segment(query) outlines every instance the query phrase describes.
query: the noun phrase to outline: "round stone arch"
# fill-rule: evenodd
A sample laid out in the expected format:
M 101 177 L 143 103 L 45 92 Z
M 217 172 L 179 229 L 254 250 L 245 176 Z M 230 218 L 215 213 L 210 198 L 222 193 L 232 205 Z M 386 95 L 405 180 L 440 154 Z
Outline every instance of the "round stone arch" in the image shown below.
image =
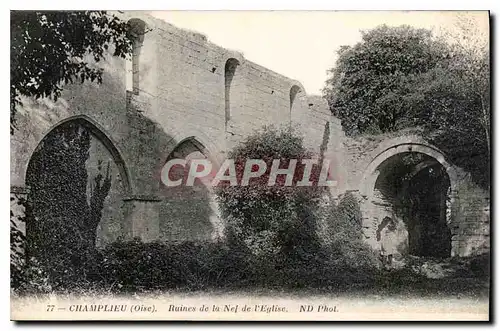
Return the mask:
M 450 185 L 453 199 L 453 193 L 456 192 L 457 187 L 458 177 L 456 169 L 446 161 L 444 153 L 437 148 L 429 144 L 425 144 L 421 142 L 404 141 L 400 141 L 400 139 L 395 139 L 384 143 L 384 145 L 388 145 L 391 147 L 382 146 L 371 155 L 375 155 L 364 171 L 360 183 L 360 194 L 365 197 L 370 197 L 373 193 L 376 181 L 379 175 L 377 169 L 381 163 L 389 158 L 398 154 L 412 152 L 425 154 L 433 158 L 443 166 L 447 173 L 450 180 Z M 390 141 L 394 141 L 393 145 Z
M 246 61 L 241 53 L 235 51 L 228 50 L 224 54 L 219 65 L 220 69 L 212 68 L 212 72 L 220 73 L 221 80 L 218 86 L 222 100 L 224 100 L 223 107 L 224 128 L 226 135 L 234 130 L 233 127 L 240 122 L 243 111 L 245 96 L 247 89 L 247 85 L 246 78 L 248 69 L 246 66 Z
M 226 50 L 226 52 L 222 58 L 220 64 L 220 66 L 223 70 L 228 61 L 229 60 L 233 59 L 237 61 L 240 66 L 244 64 L 246 61 L 242 53 L 232 50 Z
M 290 111 L 295 108 L 293 104 L 297 101 L 303 100 L 301 101 L 306 101 L 307 97 L 307 94 L 305 89 L 303 85 L 298 81 L 293 80 L 289 83 L 288 87 L 288 91 L 290 106 Z M 299 100 L 297 98 L 299 96 L 303 98 Z
M 41 142 L 58 127 L 71 122 L 77 123 L 88 129 L 105 147 L 110 153 L 114 162 L 118 168 L 121 177 L 123 182 L 123 189 L 127 195 L 132 195 L 133 189 L 130 178 L 131 178 L 128 168 L 122 156 L 122 152 L 118 149 L 117 145 L 108 134 L 105 133 L 105 129 L 90 117 L 85 115 L 77 115 L 75 116 L 68 117 L 54 124 L 47 129 L 40 140 L 35 144 L 33 149 L 30 152 L 26 160 L 24 167 L 24 181 L 26 178 L 26 173 L 33 154 Z
M 380 174 L 379 167 L 385 161 L 396 155 L 404 153 L 420 153 L 432 158 L 444 168 L 448 177 L 450 185 L 450 207 L 454 204 L 455 198 L 457 194 L 457 187 L 458 181 L 456 168 L 446 161 L 446 157 L 442 151 L 419 138 L 411 137 L 397 137 L 399 138 L 390 139 L 381 143 L 379 148 L 374 151 L 367 157 L 368 165 L 365 167 L 359 182 L 359 192 L 363 198 L 361 207 L 365 216 L 363 220 L 363 231 L 367 242 L 377 250 L 379 244 L 375 236 L 377 228 L 381 222 L 381 218 L 385 212 L 380 213 L 381 209 L 387 208 L 380 206 L 376 196 L 376 184 Z M 406 233 L 397 238 L 400 241 L 398 245 L 404 242 L 408 245 L 408 232 L 405 225 Z M 447 220 L 448 229 L 452 232 L 452 226 L 448 221 L 453 222 L 452 220 Z M 425 164 L 419 164 L 421 170 L 425 168 Z M 451 254 L 454 255 L 453 244 Z M 407 250 L 403 248 L 401 252 Z
M 302 83 L 296 80 L 290 80 L 288 86 L 288 91 L 292 90 L 294 87 L 295 86 L 305 95 L 307 95 L 306 91 Z
M 304 122 L 307 122 L 306 118 L 308 114 L 308 105 L 307 94 L 305 89 L 301 83 L 297 81 L 291 81 L 288 86 L 288 90 L 286 94 L 288 96 L 289 104 L 288 115 L 289 121 L 295 125 L 299 125 Z

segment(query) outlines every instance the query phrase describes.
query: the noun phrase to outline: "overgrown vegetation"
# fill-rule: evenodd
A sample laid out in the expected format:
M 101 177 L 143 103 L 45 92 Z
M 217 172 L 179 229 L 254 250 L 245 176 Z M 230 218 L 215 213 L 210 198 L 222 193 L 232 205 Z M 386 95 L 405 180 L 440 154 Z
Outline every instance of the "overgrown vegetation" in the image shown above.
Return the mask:
M 127 23 L 104 11 L 11 11 L 11 44 L 10 113 L 11 135 L 15 130 L 17 108 L 21 103 L 21 96 L 31 97 L 35 99 L 49 97 L 55 100 L 60 96 L 64 85 L 73 82 L 95 81 L 100 83 L 102 79 L 102 68 L 96 67 L 91 61 L 99 62 L 104 58 L 109 49 L 113 49 L 113 55 L 125 58 L 132 50 L 132 44 L 128 34 L 129 29 Z
M 266 172 L 258 178 L 251 179 L 248 186 L 230 186 L 223 182 L 215 190 L 221 211 L 222 216 L 227 222 L 228 237 L 247 247 L 252 253 L 265 259 L 275 260 L 279 256 L 285 256 L 290 259 L 306 259 L 315 255 L 319 251 L 315 210 L 317 210 L 322 196 L 326 193 L 325 187 L 320 187 L 316 185 L 309 187 L 301 187 L 294 185 L 302 176 L 303 171 L 302 160 L 313 156 L 302 146 L 302 140 L 291 128 L 277 129 L 273 127 L 267 127 L 262 131 L 251 136 L 229 153 L 229 158 L 236 160 L 236 177 L 241 180 L 246 160 L 254 159 L 264 160 L 267 166 Z M 281 159 L 281 168 L 287 167 L 292 159 L 297 159 L 295 174 L 291 186 L 285 185 L 285 176 L 277 176 L 275 185 L 268 185 L 270 170 L 274 159 Z M 311 177 L 319 178 L 319 169 L 316 165 L 311 172 Z
M 132 292 L 151 290 L 185 289 L 189 290 L 231 288 L 327 289 L 341 291 L 354 286 L 390 288 L 422 284 L 429 270 L 417 261 L 396 272 L 386 273 L 377 268 L 378 262 L 370 248 L 364 243 L 361 222 L 362 217 L 356 196 L 347 192 L 336 205 L 325 188 L 314 185 L 310 187 L 285 186 L 283 177 L 278 178 L 277 185 L 267 186 L 272 159 L 282 159 L 281 167 L 286 167 L 291 159 L 298 159 L 295 182 L 302 177 L 301 160 L 312 156 L 303 146 L 301 138 L 291 129 L 267 128 L 249 137 L 228 155 L 237 161 L 237 176 L 240 181 L 245 160 L 264 159 L 269 171 L 246 187 L 220 185 L 216 190 L 223 217 L 227 225 L 225 239 L 219 242 L 143 243 L 138 240 L 116 242 L 99 251 L 95 249 L 96 228 L 101 218 L 101 212 L 111 184 L 108 169 L 94 179 L 89 201 L 87 194 L 88 177 L 85 166 L 89 148 L 89 134 L 78 127 L 66 127 L 64 134 L 50 136 L 42 145 L 48 148 L 33 155 L 30 172 L 38 177 L 26 178 L 31 188 L 26 201 L 18 201 L 26 210 L 26 216 L 18 219 L 11 211 L 11 288 L 20 292 L 72 291 L 90 289 Z M 389 132 L 417 125 L 423 126 L 431 139 L 451 157 L 453 162 L 478 175 L 482 183 L 488 183 L 490 146 L 489 55 L 481 46 L 478 52 L 434 39 L 430 32 L 406 27 L 396 28 L 382 27 L 364 34 L 361 44 L 341 49 L 338 63 L 325 91 L 335 115 L 339 116 L 348 134 Z M 125 57 L 130 47 L 124 23 L 101 12 L 74 12 L 68 13 L 14 12 L 12 18 L 11 112 L 12 126 L 20 95 L 31 97 L 59 97 L 63 84 L 78 80 L 101 80 L 101 71 L 83 60 L 91 54 L 98 63 L 111 43 L 115 43 L 115 55 Z M 463 265 L 460 276 L 487 279 L 489 272 L 489 257 L 482 256 L 448 262 Z M 325 126 L 321 155 L 328 145 L 329 127 Z M 26 59 L 46 57 L 48 61 L 42 65 L 37 61 L 27 63 Z M 28 228 L 26 238 L 19 229 L 19 222 L 25 222 Z M 312 172 L 312 181 L 317 182 L 320 170 L 316 166 Z M 86 38 L 80 38 L 82 31 L 86 31 Z
M 273 188 L 258 180 L 245 187 L 220 184 L 216 191 L 227 225 L 225 239 L 215 242 L 158 242 L 144 243 L 137 239 L 129 241 L 119 240 L 98 251 L 90 241 L 95 239 L 95 228 L 92 236 L 86 238 L 88 218 L 99 214 L 90 211 L 92 205 L 78 193 L 71 202 L 73 206 L 63 208 L 64 201 L 43 200 L 65 192 L 64 181 L 54 186 L 46 185 L 54 180 L 53 175 L 45 180 L 39 179 L 34 187 L 38 192 L 27 197 L 33 202 L 45 201 L 50 207 L 28 205 L 27 223 L 37 209 L 39 225 L 28 227 L 28 255 L 23 254 L 24 235 L 15 226 L 11 232 L 11 285 L 13 290 L 20 294 L 63 292 L 78 293 L 129 293 L 176 290 L 186 291 L 201 290 L 272 290 L 289 291 L 300 290 L 342 293 L 359 290 L 380 293 L 395 293 L 399 291 L 412 291 L 423 294 L 448 293 L 485 293 L 489 277 L 489 257 L 454 258 L 436 261 L 409 259 L 403 269 L 389 272 L 379 268 L 379 261 L 369 246 L 364 242 L 360 207 L 355 194 L 345 193 L 335 204 L 324 187 L 314 186 L 295 191 L 296 187 L 280 185 Z M 309 153 L 303 148 L 301 139 L 293 130 L 269 127 L 251 136 L 230 154 L 241 162 L 248 158 L 283 159 L 310 157 Z M 72 144 L 65 144 L 65 149 L 60 146 L 61 158 L 45 162 L 47 166 L 68 159 L 66 154 L 84 157 L 88 151 L 86 135 L 76 126 L 62 139 L 57 139 L 61 144 L 71 138 Z M 87 177 L 81 168 L 81 190 L 86 190 Z M 38 152 L 34 159 L 40 161 L 51 154 Z M 56 226 L 57 215 L 64 216 L 67 221 Z M 11 212 L 11 225 L 25 220 L 17 218 Z M 68 174 L 78 170 L 67 163 Z M 41 236 L 39 230 L 47 232 L 51 236 Z M 42 252 L 34 255 L 37 246 Z M 57 169 L 67 169 L 58 164 Z M 436 274 L 443 278 L 434 280 Z M 237 167 L 240 178 L 242 169 Z M 316 169 L 311 177 L 317 177 Z
M 85 265 L 93 259 L 96 229 L 101 217 L 103 203 L 109 191 L 109 172 L 97 176 L 94 180 L 91 198 L 88 204 L 86 195 L 87 177 L 85 166 L 90 138 L 88 133 L 65 127 L 66 133 L 60 141 L 55 133 L 44 142 L 50 151 L 36 151 L 30 163 L 37 179 L 27 178 L 27 183 L 31 188 L 26 199 L 14 199 L 13 203 L 19 205 L 11 209 L 11 281 L 13 288 L 30 288 L 29 284 L 46 284 L 42 288 L 50 288 L 47 282 L 57 286 L 59 282 L 66 283 L 80 272 L 86 272 Z M 66 83 L 93 81 L 101 83 L 103 70 L 94 64 L 104 59 L 108 52 L 112 51 L 114 56 L 127 57 L 133 51 L 128 23 L 104 11 L 11 11 L 10 130 L 13 135 L 16 128 L 16 114 L 24 96 L 30 98 L 51 98 L 57 101 Z M 26 238 L 20 228 L 23 222 L 28 228 Z M 12 210 L 23 210 L 26 216 L 14 215 Z M 63 130 L 59 127 L 56 132 Z
M 284 186 L 284 176 L 278 176 L 278 186 L 267 186 L 268 176 L 264 175 L 248 186 L 227 186 L 222 182 L 216 190 L 221 209 L 227 223 L 225 240 L 217 242 L 163 242 L 143 243 L 139 240 L 115 242 L 98 251 L 88 245 L 90 241 L 84 235 L 87 218 L 92 216 L 86 199 L 75 197 L 72 208 L 61 208 L 66 200 L 46 201 L 49 207 L 41 205 L 42 197 L 51 198 L 51 194 L 64 193 L 64 183 L 59 183 L 57 191 L 43 186 L 48 183 L 40 179 L 35 186 L 38 205 L 26 214 L 32 215 L 38 209 L 37 226 L 28 229 L 28 255 L 30 259 L 24 267 L 20 278 L 12 287 L 25 291 L 71 291 L 77 288 L 91 288 L 109 291 L 134 291 L 175 289 L 268 288 L 286 289 L 301 288 L 322 288 L 339 289 L 353 284 L 367 286 L 375 281 L 377 261 L 362 239 L 360 210 L 356 198 L 347 193 L 337 205 L 331 200 L 325 187 L 315 185 L 308 187 Z M 268 161 L 280 157 L 285 163 L 293 158 L 300 159 L 312 156 L 302 146 L 302 139 L 289 128 L 279 129 L 268 127 L 250 137 L 232 151 L 231 156 L 240 161 L 252 158 L 261 158 Z M 69 221 L 64 223 L 54 223 L 60 215 Z M 317 179 L 320 169 L 313 169 L 311 177 Z M 325 228 L 326 238 L 319 235 L 321 228 Z M 86 139 L 80 135 L 69 135 L 75 139 Z M 299 170 L 294 182 L 303 178 Z M 86 187 L 82 186 L 76 195 L 86 191 Z M 33 256 L 36 246 L 42 253 Z M 237 165 L 239 179 L 243 169 Z M 84 155 L 84 148 L 74 155 Z M 60 162 L 65 158 L 59 158 L 50 162 Z M 73 149 L 82 144 L 72 143 Z M 42 237 L 43 232 L 52 234 Z M 58 165 L 59 170 L 67 168 Z
M 488 295 L 489 269 L 489 256 L 485 255 L 432 261 L 417 259 L 410 261 L 404 268 L 390 271 L 368 268 L 366 263 L 358 263 L 355 256 L 336 255 L 345 259 L 331 263 L 318 259 L 295 265 L 288 265 L 285 269 L 273 268 L 275 263 L 258 258 L 249 251 L 225 242 L 184 242 L 180 243 L 166 242 L 143 243 L 138 240 L 131 241 L 117 241 L 95 255 L 92 266 L 87 266 L 87 272 L 83 274 L 75 274 L 72 282 L 55 286 L 53 280 L 48 275 L 45 267 L 31 263 L 24 271 L 21 285 L 13 290 L 20 294 L 37 293 L 100 293 L 104 294 L 162 292 L 174 290 L 185 291 L 236 291 L 274 290 L 290 292 L 304 290 L 323 293 L 356 293 L 359 289 L 362 293 L 436 295 L 459 295 L 463 294 Z M 343 254 L 349 251 L 354 252 L 349 248 L 345 248 Z M 442 268 L 449 272 L 443 274 Z
M 98 266 L 93 264 L 97 253 L 95 248 L 96 234 L 105 200 L 111 187 L 111 179 L 108 166 L 105 173 L 100 173 L 90 182 L 91 192 L 87 192 L 89 178 L 86 167 L 91 141 L 91 135 L 88 129 L 74 121 L 60 126 L 46 136 L 34 153 L 28 166 L 26 182 L 29 188 L 26 199 L 18 200 L 19 207 L 24 210 L 24 216 L 11 214 L 11 267 L 13 286 L 19 286 L 21 278 L 34 276 L 47 278 L 52 288 L 65 287 L 84 276 Z M 26 228 L 26 236 L 19 230 L 22 222 Z M 36 274 L 29 275 L 34 269 Z M 28 272 L 23 277 L 23 272 Z
M 344 46 L 338 52 L 338 59 L 334 68 L 330 70 L 330 77 L 323 92 L 329 102 L 332 113 L 341 119 L 346 134 L 351 136 L 392 132 L 411 127 L 420 126 L 425 130 L 424 134 L 431 142 L 444 151 L 452 163 L 470 172 L 477 183 L 484 187 L 489 187 L 490 137 L 490 65 L 488 37 L 478 29 L 476 22 L 460 16 L 453 32 L 438 36 L 427 29 L 418 29 L 407 26 L 394 27 L 382 26 L 363 32 L 361 41 L 353 46 Z
M 362 229 L 362 216 L 358 201 L 354 195 L 350 193 L 346 193 L 340 200 L 338 205 L 328 206 L 326 216 L 325 214 L 326 224 L 325 247 L 328 252 L 331 264 L 339 268 L 348 269 L 359 274 L 363 273 L 370 274 L 378 263 L 375 253 L 364 241 Z

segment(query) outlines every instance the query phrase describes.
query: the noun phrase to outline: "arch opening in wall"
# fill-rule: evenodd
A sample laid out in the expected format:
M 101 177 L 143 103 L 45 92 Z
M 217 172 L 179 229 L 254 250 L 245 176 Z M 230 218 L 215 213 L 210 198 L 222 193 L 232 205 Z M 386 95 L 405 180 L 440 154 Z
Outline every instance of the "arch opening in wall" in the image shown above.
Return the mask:
M 117 150 L 105 134 L 90 122 L 82 118 L 76 118 L 62 122 L 51 130 L 40 142 L 29 160 L 26 175 L 26 184 L 28 188 L 26 214 L 26 253 L 30 256 L 34 256 L 47 266 L 57 263 L 71 267 L 73 263 L 78 268 L 83 251 L 110 243 L 125 234 L 126 228 L 124 221 L 126 217 L 123 198 L 128 194 L 130 188 L 124 164 Z
M 160 235 L 162 239 L 171 241 L 194 240 L 210 240 L 216 237 L 220 236 L 220 232 L 216 207 L 210 187 L 209 182 L 211 181 L 206 182 L 202 179 L 197 179 L 191 184 L 187 184 L 187 181 L 192 161 L 199 160 L 209 160 L 210 156 L 207 148 L 194 137 L 190 137 L 179 142 L 169 155 L 166 162 L 175 159 L 180 159 L 185 161 L 185 165 L 175 165 L 170 168 L 168 172 L 169 179 L 173 181 L 181 179 L 180 185 L 176 186 L 167 187 L 162 179 L 160 182 L 160 193 L 163 199 L 160 209 Z M 202 171 L 202 165 L 197 170 Z
M 231 113 L 233 109 L 236 100 L 234 90 L 235 88 L 234 83 L 234 79 L 236 75 L 238 66 L 241 64 L 236 58 L 231 58 L 226 61 L 224 73 L 225 81 L 225 125 L 227 130 L 228 123 L 231 119 Z
M 293 85 L 290 90 L 289 97 L 290 107 L 290 111 L 292 111 L 292 109 L 294 106 L 295 100 L 297 96 L 301 91 L 301 89 L 299 86 L 295 85 Z
M 378 222 L 376 226 L 377 238 L 380 242 L 380 234 L 389 229 L 387 224 L 383 223 L 384 218 L 389 217 L 396 220 L 399 226 L 396 231 L 397 235 L 394 243 L 400 253 L 418 256 L 435 257 L 449 257 L 451 252 L 450 206 L 451 202 L 451 186 L 450 177 L 445 167 L 435 158 L 425 153 L 408 151 L 397 153 L 386 158 L 376 166 L 373 173 L 374 181 L 373 190 L 370 195 L 370 213 L 376 217 Z
M 302 89 L 297 85 L 293 85 L 290 90 L 289 95 L 289 108 L 290 120 L 293 121 L 294 119 L 297 120 L 299 112 L 298 107 L 300 95 L 303 93 Z
M 126 63 L 127 79 L 126 87 L 127 85 L 127 91 L 133 92 L 134 94 L 138 94 L 140 89 L 140 57 L 145 35 L 146 27 L 145 22 L 137 18 L 133 18 L 128 21 L 129 30 L 128 35 L 132 43 L 132 54 L 129 60 L 128 59 Z

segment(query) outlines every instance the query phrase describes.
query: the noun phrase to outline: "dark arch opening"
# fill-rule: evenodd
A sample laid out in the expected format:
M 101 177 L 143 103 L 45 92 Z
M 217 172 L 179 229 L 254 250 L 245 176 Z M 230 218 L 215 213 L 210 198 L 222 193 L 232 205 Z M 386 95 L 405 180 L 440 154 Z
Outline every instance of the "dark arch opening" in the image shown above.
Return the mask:
M 450 179 L 444 167 L 435 159 L 423 153 L 410 152 L 393 155 L 380 164 L 377 168 L 379 174 L 375 183 L 374 192 L 374 204 L 382 214 L 402 220 L 408 236 L 406 243 L 407 247 L 398 249 L 405 251 L 410 255 L 432 257 L 449 257 L 451 253 L 451 233 L 449 227 Z
M 299 92 L 301 92 L 301 88 L 299 86 L 295 85 L 291 87 L 289 95 L 290 108 L 290 112 L 292 111 L 296 97 Z
M 240 64 L 238 60 L 234 58 L 231 58 L 226 61 L 225 68 L 225 121 L 226 129 L 228 123 L 231 118 L 231 90 L 233 79 L 235 76 L 237 68 Z
M 123 199 L 129 186 L 123 162 L 107 137 L 91 123 L 81 118 L 77 118 L 60 123 L 44 137 L 31 156 L 27 169 L 26 180 L 28 191 L 26 205 L 26 253 L 28 258 L 33 257 L 41 262 L 56 280 L 68 277 L 79 277 L 77 272 L 65 273 L 65 270 L 78 270 L 83 267 L 95 250 L 97 245 L 112 242 L 123 234 L 123 222 L 124 216 Z

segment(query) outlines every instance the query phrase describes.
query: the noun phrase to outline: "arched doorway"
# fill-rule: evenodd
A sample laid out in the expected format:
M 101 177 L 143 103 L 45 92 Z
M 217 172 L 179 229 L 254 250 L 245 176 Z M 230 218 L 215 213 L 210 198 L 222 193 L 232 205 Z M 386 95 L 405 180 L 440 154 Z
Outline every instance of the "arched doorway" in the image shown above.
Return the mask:
M 169 155 L 165 163 L 173 159 L 181 159 L 187 161 L 185 166 L 177 165 L 173 166 L 168 173 L 171 180 L 177 180 L 182 178 L 182 183 L 174 187 L 168 187 L 160 180 L 160 190 L 163 200 L 160 209 L 160 235 L 162 239 L 172 241 L 195 240 L 211 240 L 220 237 L 222 230 L 218 215 L 217 208 L 209 182 L 196 179 L 192 185 L 186 185 L 186 181 L 190 167 L 190 161 L 204 159 L 210 159 L 210 154 L 205 146 L 198 140 L 194 137 L 189 137 L 179 142 Z M 213 166 L 212 175 L 217 164 L 214 160 L 210 160 Z
M 387 159 L 376 168 L 379 172 L 374 189 L 374 202 L 393 218 L 401 220 L 407 232 L 407 252 L 411 255 L 437 257 L 446 257 L 451 255 L 451 234 L 448 225 L 447 212 L 449 204 L 450 184 L 449 177 L 441 164 L 431 157 L 421 153 L 401 153 Z
M 452 167 L 446 162 L 442 153 L 433 147 L 420 144 L 407 143 L 389 147 L 378 153 L 368 167 L 363 178 L 362 194 L 367 197 L 365 212 L 368 216 L 369 234 L 373 239 L 372 244 L 377 248 L 381 230 L 387 225 L 382 221 L 388 217 L 398 222 L 397 249 L 402 255 L 407 254 L 425 257 L 448 257 L 452 254 L 451 213 L 451 204 L 455 193 L 456 177 Z
M 69 268 L 80 268 L 85 262 L 85 252 L 90 251 L 97 246 L 103 246 L 123 235 L 125 214 L 123 199 L 129 190 L 128 176 L 122 159 L 118 151 L 106 135 L 87 119 L 78 117 L 67 120 L 53 128 L 41 141 L 31 156 L 26 173 L 26 184 L 28 188 L 26 212 L 26 252 L 29 258 L 33 257 L 57 273 Z

